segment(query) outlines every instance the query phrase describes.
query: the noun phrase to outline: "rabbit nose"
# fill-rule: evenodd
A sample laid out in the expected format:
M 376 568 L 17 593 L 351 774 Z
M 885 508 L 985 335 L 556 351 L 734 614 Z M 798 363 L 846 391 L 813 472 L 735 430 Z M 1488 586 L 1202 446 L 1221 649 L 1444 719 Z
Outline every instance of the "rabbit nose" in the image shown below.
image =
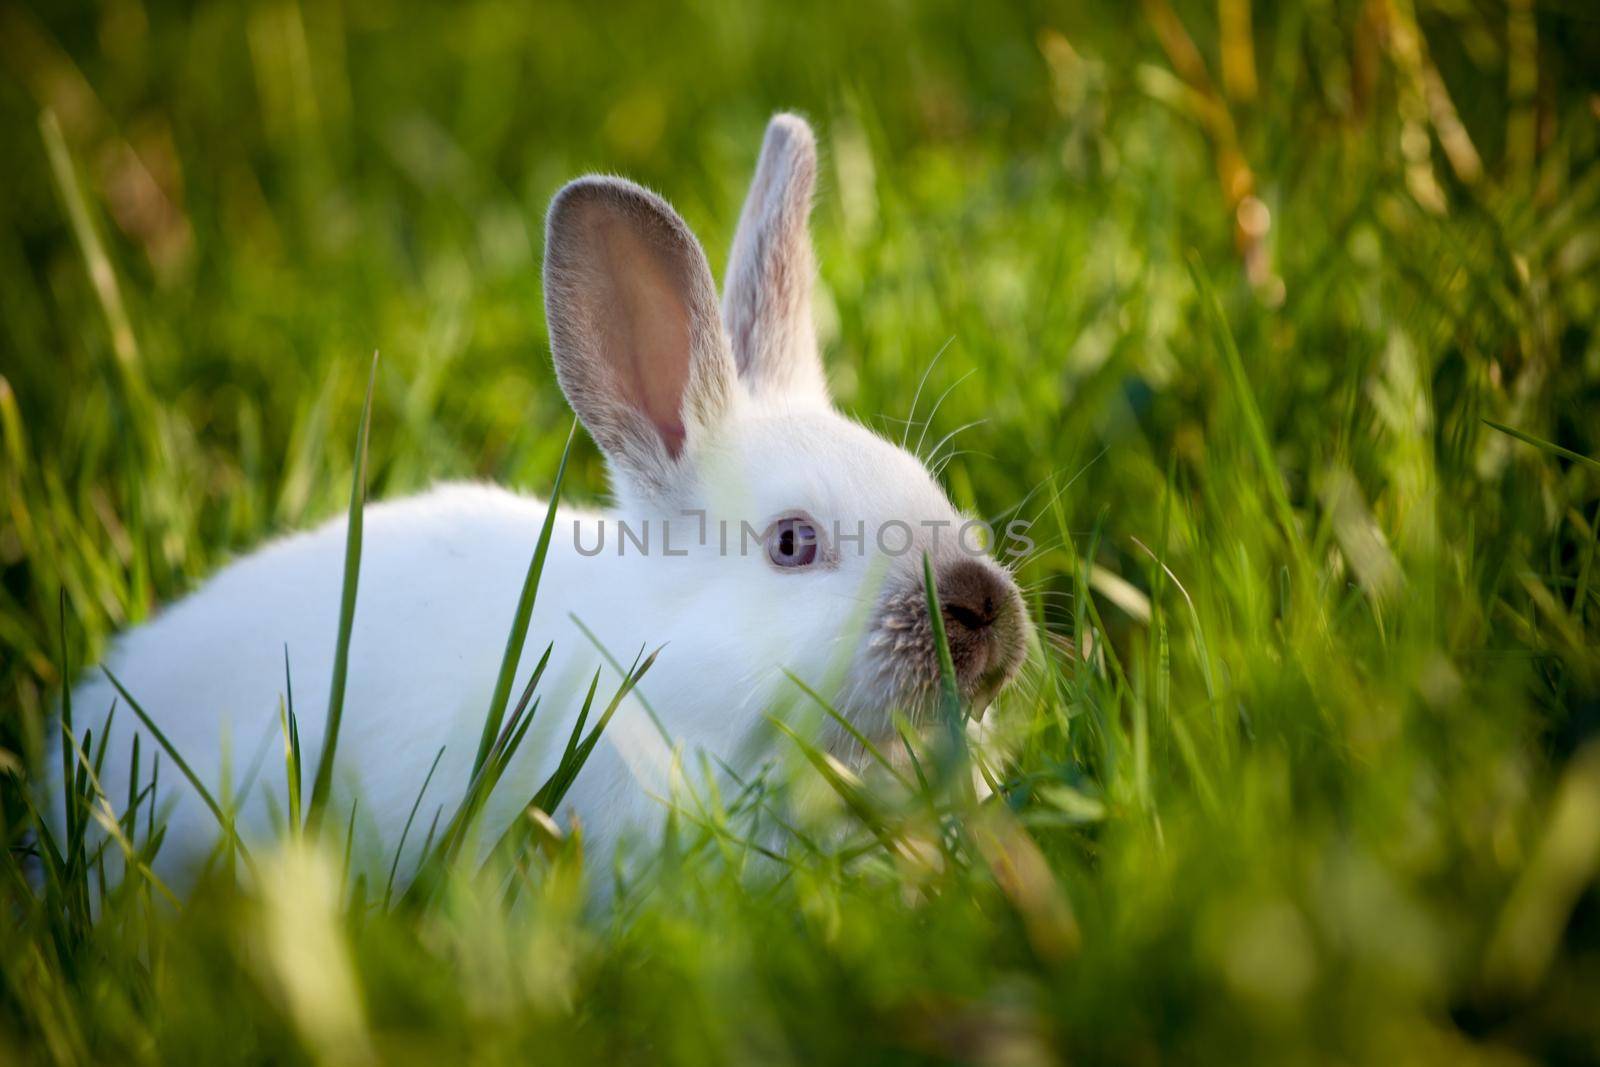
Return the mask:
M 946 567 L 938 582 L 942 611 L 948 628 L 979 634 L 987 630 L 997 621 L 1004 606 L 1009 603 L 1010 592 L 1003 577 L 991 568 L 975 560 L 963 560 Z

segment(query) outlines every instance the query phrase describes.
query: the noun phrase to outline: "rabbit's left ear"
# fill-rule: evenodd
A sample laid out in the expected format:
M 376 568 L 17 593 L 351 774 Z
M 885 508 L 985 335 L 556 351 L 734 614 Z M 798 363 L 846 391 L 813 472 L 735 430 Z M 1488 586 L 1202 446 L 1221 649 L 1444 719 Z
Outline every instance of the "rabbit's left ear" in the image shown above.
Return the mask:
M 553 200 L 547 216 L 544 279 L 546 313 L 556 374 L 570 403 L 617 473 L 644 496 L 668 495 L 683 483 L 685 449 L 726 417 L 734 399 L 735 371 L 718 313 L 714 283 L 703 250 L 675 211 L 661 198 L 629 181 L 592 175 L 567 184 Z
M 729 259 L 721 310 L 740 378 L 753 393 L 809 394 L 827 400 L 826 380 L 818 353 L 812 316 L 812 296 L 815 266 L 807 224 L 817 171 L 816 142 L 809 125 L 797 115 L 779 113 L 768 125 L 757 169 L 741 213 Z

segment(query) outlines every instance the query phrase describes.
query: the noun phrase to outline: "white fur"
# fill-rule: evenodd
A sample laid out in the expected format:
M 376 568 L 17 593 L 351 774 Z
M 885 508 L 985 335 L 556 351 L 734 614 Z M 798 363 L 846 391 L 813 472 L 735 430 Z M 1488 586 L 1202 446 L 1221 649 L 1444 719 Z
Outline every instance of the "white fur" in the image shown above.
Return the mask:
M 559 299 L 549 308 L 564 330 L 556 364 L 586 425 L 601 426 L 620 504 L 607 515 L 561 508 L 512 699 L 548 643 L 554 649 L 531 733 L 488 807 L 488 825 L 496 830 L 512 819 L 552 769 L 597 667 L 602 672 L 597 704 L 603 706 L 621 679 L 572 616 L 625 668 L 640 651 L 665 646 L 637 693 L 625 703 L 570 794 L 561 821 L 576 813 L 591 851 L 606 855 L 628 829 L 651 832 L 674 794 L 674 765 L 698 767 L 697 752 L 739 764 L 765 720 L 797 695 L 785 669 L 840 698 L 841 705 L 876 730 L 872 717 L 894 700 L 865 637 L 885 583 L 920 583 L 921 547 L 947 559 L 959 515 L 917 459 L 832 410 L 815 368 L 788 375 L 774 372 L 773 360 L 816 360 L 815 349 L 762 354 L 762 388 L 739 387 L 726 341 L 714 325 L 706 327 L 700 250 L 669 207 L 615 179 L 590 184 L 569 197 L 587 230 L 552 234 L 575 264 L 566 280 L 569 304 L 583 277 L 603 273 L 606 285 L 627 295 L 631 282 L 609 263 L 643 259 L 665 276 L 639 303 L 653 314 L 680 288 L 694 332 L 661 328 L 651 343 L 673 357 L 691 360 L 685 388 L 705 393 L 700 413 L 687 411 L 680 455 L 650 436 L 652 423 L 603 370 L 578 361 L 622 358 L 608 348 L 640 333 L 632 323 L 603 336 Z M 414 863 L 434 809 L 455 810 L 475 755 L 516 600 L 547 507 L 541 501 L 487 485 L 451 485 L 368 508 L 330 825 L 341 827 L 357 797 L 361 869 L 382 877 L 420 784 L 441 745 L 445 751 L 410 836 L 402 872 Z M 223 569 L 198 591 L 120 639 L 107 664 L 216 794 L 227 762 L 234 790 L 264 745 L 265 765 L 242 803 L 240 831 L 248 843 L 268 835 L 270 791 L 282 808 L 285 792 L 278 702 L 284 692 L 284 648 L 292 671 L 308 789 L 321 748 L 341 589 L 345 522 L 284 538 Z M 804 512 L 832 539 L 835 521 L 850 535 L 862 527 L 866 544 L 830 544 L 831 562 L 802 570 L 778 570 L 759 545 L 741 543 L 741 522 L 760 528 L 781 515 Z M 160 870 L 181 878 L 217 839 L 217 826 L 188 783 L 163 759 L 161 803 L 172 806 Z M 127 710 L 119 711 L 104 774 L 106 792 L 117 803 L 127 796 L 128 748 L 136 726 Z M 79 732 L 92 724 L 98 736 L 115 691 L 97 670 L 74 692 Z M 788 340 L 805 332 L 759 316 L 810 314 L 792 295 L 761 313 L 746 330 Z M 892 519 L 915 532 L 916 548 L 900 555 L 879 552 L 875 532 Z M 618 520 L 638 532 L 650 523 L 648 555 L 629 544 L 619 553 Z M 752 212 L 758 225 L 797 225 L 781 212 Z M 931 520 L 951 523 L 943 547 L 919 524 Z M 579 553 L 573 525 L 591 550 L 605 522 L 604 551 Z M 653 389 L 652 367 L 621 367 Z M 619 232 L 644 251 L 615 252 Z M 708 537 L 683 509 L 704 510 Z M 759 289 L 760 276 L 741 278 L 740 292 Z M 603 240 L 611 260 L 585 258 Z M 768 151 L 796 151 L 792 135 Z M 814 167 L 788 167 L 808 183 Z M 671 523 L 671 545 L 662 544 L 662 521 Z

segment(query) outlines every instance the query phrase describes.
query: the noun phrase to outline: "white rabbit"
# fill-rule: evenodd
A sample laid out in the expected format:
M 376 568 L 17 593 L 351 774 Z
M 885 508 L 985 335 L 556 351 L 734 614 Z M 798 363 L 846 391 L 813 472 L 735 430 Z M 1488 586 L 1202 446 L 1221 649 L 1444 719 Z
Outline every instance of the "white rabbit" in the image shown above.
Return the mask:
M 577 812 L 590 853 L 605 853 L 627 827 L 649 831 L 664 810 L 674 756 L 705 752 L 733 763 L 768 711 L 796 695 L 786 670 L 829 693 L 866 733 L 885 735 L 891 709 L 927 705 L 938 677 L 922 579 L 923 550 L 932 555 L 959 682 L 967 697 L 984 703 L 1016 673 L 1030 627 L 1012 577 L 958 532 L 964 521 L 918 459 L 833 410 L 810 318 L 814 267 L 807 224 L 817 165 L 813 133 L 798 116 L 773 118 L 735 236 L 721 309 L 704 252 L 680 218 L 659 196 L 619 178 L 589 176 L 568 184 L 548 212 L 543 290 L 555 369 L 567 399 L 608 460 L 616 506 L 607 513 L 560 509 L 513 697 L 549 642 L 554 645 L 534 726 L 488 807 L 489 826 L 505 826 L 554 765 L 604 649 L 626 666 L 642 648 L 666 647 L 604 734 L 557 819 Z M 458 484 L 368 507 L 330 825 L 342 827 L 356 796 L 364 861 L 383 869 L 437 751 L 445 749 L 407 848 L 408 870 L 436 805 L 452 811 L 467 782 L 520 588 L 547 504 L 498 487 Z M 265 767 L 241 805 L 240 833 L 247 842 L 270 835 L 267 792 L 285 798 L 279 716 L 287 646 L 309 786 L 322 741 L 343 571 L 344 520 L 282 539 L 228 566 L 197 591 L 116 642 L 107 664 L 215 794 L 227 761 L 236 791 L 253 757 L 266 750 Z M 178 878 L 213 847 L 219 829 L 191 786 L 163 759 L 161 799 L 172 807 L 158 872 Z M 114 804 L 127 796 L 128 748 L 138 723 L 126 709 L 118 710 L 102 781 Z M 74 692 L 75 726 L 100 729 L 116 693 L 97 669 Z M 616 687 L 620 675 L 603 668 L 599 703 Z

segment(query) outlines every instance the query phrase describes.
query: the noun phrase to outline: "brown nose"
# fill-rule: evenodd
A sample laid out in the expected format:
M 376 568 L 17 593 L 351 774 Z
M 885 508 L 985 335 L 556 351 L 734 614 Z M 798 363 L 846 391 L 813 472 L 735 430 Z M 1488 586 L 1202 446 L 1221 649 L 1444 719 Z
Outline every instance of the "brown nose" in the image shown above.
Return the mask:
M 979 636 L 995 623 L 1009 603 L 1011 591 L 1004 577 L 993 568 L 971 559 L 959 561 L 945 568 L 937 582 L 944 617 L 953 640 L 963 632 Z

